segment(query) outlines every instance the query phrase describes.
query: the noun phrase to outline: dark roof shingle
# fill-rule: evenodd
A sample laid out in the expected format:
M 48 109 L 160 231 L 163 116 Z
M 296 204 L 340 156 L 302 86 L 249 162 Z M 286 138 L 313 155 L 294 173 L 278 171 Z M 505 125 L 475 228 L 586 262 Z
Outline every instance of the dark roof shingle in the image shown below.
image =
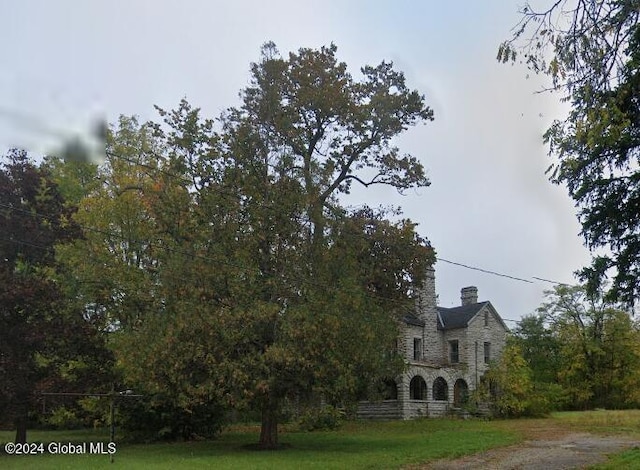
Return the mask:
M 425 326 L 425 322 L 412 313 L 406 313 L 403 317 L 403 321 L 407 324 L 416 326 L 423 327 Z
M 447 330 L 467 327 L 468 323 L 483 307 L 489 303 L 488 301 L 450 308 L 436 307 L 439 315 L 438 329 Z

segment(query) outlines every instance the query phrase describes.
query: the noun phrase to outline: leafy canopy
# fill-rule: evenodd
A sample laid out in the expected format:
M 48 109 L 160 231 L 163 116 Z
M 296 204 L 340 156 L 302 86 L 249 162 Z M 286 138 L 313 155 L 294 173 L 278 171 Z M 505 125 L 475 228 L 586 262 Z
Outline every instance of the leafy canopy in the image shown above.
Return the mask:
M 554 89 L 561 90 L 572 107 L 566 119 L 555 121 L 545 134 L 551 152 L 558 159 L 547 169 L 552 182 L 565 185 L 578 206 L 583 235 L 590 250 L 604 249 L 605 254 L 595 255 L 591 266 L 583 269 L 580 274 L 591 294 L 596 294 L 608 276 L 613 277 L 608 294 L 610 299 L 632 304 L 640 297 L 640 100 L 640 0 L 558 0 L 551 3 L 547 10 L 537 11 L 527 4 L 522 10 L 522 19 L 510 40 L 503 42 L 498 51 L 498 61 L 518 61 L 521 53 L 525 62 L 533 71 L 551 76 Z
M 336 46 L 301 50 L 282 59 L 272 43 L 264 45 L 261 62 L 252 65 L 250 84 L 241 92 L 241 107 L 228 109 L 217 121 L 205 118 L 184 99 L 174 111 L 157 108 L 163 122 L 140 124 L 133 118 L 122 118 L 108 134 L 107 161 L 100 169 L 101 184 L 82 198 L 76 218 L 85 229 L 85 237 L 61 254 L 75 274 L 80 296 L 105 326 L 112 328 L 118 361 L 128 378 L 152 393 L 168 395 L 172 403 L 191 415 L 208 403 L 261 413 L 261 447 L 278 446 L 277 425 L 286 403 L 322 397 L 333 406 L 352 402 L 401 370 L 402 360 L 390 353 L 397 336 L 398 319 L 411 304 L 412 282 L 419 282 L 434 253 L 410 220 L 390 221 L 387 212 L 367 208 L 353 212 L 344 207 L 339 195 L 346 195 L 354 182 L 362 185 L 387 184 L 402 190 L 429 184 L 419 159 L 401 154 L 391 141 L 408 127 L 434 117 L 421 95 L 406 86 L 404 76 L 387 63 L 361 69 L 361 79 L 354 79 L 336 56 Z

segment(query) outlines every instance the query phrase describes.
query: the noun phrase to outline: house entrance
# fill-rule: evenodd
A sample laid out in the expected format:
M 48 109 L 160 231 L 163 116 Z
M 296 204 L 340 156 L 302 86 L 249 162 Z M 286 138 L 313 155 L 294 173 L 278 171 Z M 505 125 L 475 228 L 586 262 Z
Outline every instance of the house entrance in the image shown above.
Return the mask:
M 434 380 L 433 386 L 433 400 L 446 401 L 448 400 L 448 386 L 446 381 L 443 377 L 439 377 Z
M 454 385 L 454 406 L 459 407 L 467 402 L 469 393 L 468 386 L 465 380 L 461 379 L 457 379 Z

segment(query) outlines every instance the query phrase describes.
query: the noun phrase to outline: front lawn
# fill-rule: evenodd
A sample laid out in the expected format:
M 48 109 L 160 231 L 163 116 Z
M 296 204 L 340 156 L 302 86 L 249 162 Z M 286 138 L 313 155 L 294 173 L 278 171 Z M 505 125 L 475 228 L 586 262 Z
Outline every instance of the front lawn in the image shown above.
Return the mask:
M 109 461 L 109 455 L 40 455 L 20 456 L 0 455 L 0 469 L 46 469 L 77 468 L 90 469 L 205 468 L 228 469 L 313 469 L 394 468 L 440 458 L 451 458 L 517 442 L 521 437 L 516 433 L 500 428 L 493 422 L 430 419 L 426 420 L 368 423 L 348 423 L 340 431 L 306 433 L 302 432 L 281 432 L 280 441 L 291 446 L 283 450 L 269 452 L 248 450 L 246 446 L 257 441 L 258 428 L 248 427 L 227 431 L 216 441 L 139 445 L 118 444 L 113 466 Z M 30 432 L 29 441 L 58 442 L 95 442 L 106 438 L 105 432 Z M 13 433 L 0 431 L 0 441 L 4 443 L 13 439 Z
M 599 434 L 622 434 L 640 439 L 640 410 L 603 411 L 556 413 L 546 419 L 497 420 L 493 421 L 442 419 L 426 419 L 411 421 L 377 422 L 350 422 L 338 431 L 305 433 L 285 429 L 280 432 L 280 441 L 289 445 L 286 449 L 272 452 L 249 450 L 249 446 L 256 443 L 259 432 L 258 426 L 235 426 L 223 433 L 218 440 L 197 442 L 138 445 L 117 443 L 114 465 L 110 464 L 109 455 L 52 455 L 48 454 L 23 456 L 0 454 L 0 468 L 5 469 L 145 469 L 149 468 L 168 469 L 182 468 L 251 469 L 352 469 L 365 468 L 392 469 L 444 458 L 453 458 L 519 442 L 525 439 L 549 439 L 554 435 L 569 432 L 589 432 Z M 30 442 L 108 442 L 108 431 L 104 429 L 95 431 L 32 431 L 28 434 Z M 640 468 L 640 455 L 636 448 L 613 456 L 608 463 L 597 468 Z M 1 444 L 13 440 L 14 432 L 0 431 Z

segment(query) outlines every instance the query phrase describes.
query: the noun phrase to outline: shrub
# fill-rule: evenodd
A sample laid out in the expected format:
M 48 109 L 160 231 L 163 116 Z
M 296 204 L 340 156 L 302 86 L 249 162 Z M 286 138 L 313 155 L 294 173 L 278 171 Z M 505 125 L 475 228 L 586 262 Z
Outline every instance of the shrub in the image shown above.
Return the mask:
M 83 422 L 76 412 L 76 411 L 61 405 L 55 409 L 45 420 L 45 424 L 57 429 L 75 429 L 83 426 Z
M 220 431 L 224 422 L 224 409 L 216 403 L 208 403 L 196 404 L 187 408 L 179 406 L 171 397 L 160 395 L 147 395 L 138 399 L 123 400 L 118 404 L 116 420 L 119 428 L 123 430 L 127 439 L 135 441 L 179 440 L 189 440 L 215 437 Z
M 327 430 L 334 430 L 339 428 L 342 424 L 345 418 L 345 411 L 329 405 L 324 406 L 309 408 L 301 415 L 298 424 L 300 429 L 304 431 Z

